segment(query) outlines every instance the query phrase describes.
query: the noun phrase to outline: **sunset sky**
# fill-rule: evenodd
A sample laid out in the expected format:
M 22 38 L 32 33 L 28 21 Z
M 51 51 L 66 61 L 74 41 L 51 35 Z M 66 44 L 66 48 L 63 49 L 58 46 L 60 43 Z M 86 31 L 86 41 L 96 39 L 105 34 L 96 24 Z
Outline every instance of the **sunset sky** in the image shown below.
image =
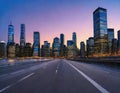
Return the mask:
M 35 31 L 39 31 L 40 33 L 41 44 L 43 44 L 43 41 L 47 40 L 51 43 L 53 42 L 53 38 L 57 36 L 58 38 L 60 34 L 60 33 L 64 33 L 65 37 L 65 44 L 66 42 L 66 41 L 72 39 L 72 33 L 75 32 L 77 33 L 77 37 L 78 49 L 80 45 L 78 44 L 82 41 L 87 41 L 85 40 L 92 36 L 93 36 L 93 12 L 96 8 L 101 7 L 105 8 L 107 9 L 108 21 L 108 28 L 114 28 L 115 30 L 115 37 L 117 37 L 117 32 L 120 28 L 120 0 L 0 0 L 0 41 L 4 40 L 5 41 L 7 42 L 8 25 L 10 24 L 10 20 L 14 26 L 15 38 L 14 36 L 16 44 L 17 43 L 19 43 L 20 37 L 20 24 L 23 23 L 25 24 L 26 28 L 26 42 L 30 42 L 33 43 L 33 32 Z

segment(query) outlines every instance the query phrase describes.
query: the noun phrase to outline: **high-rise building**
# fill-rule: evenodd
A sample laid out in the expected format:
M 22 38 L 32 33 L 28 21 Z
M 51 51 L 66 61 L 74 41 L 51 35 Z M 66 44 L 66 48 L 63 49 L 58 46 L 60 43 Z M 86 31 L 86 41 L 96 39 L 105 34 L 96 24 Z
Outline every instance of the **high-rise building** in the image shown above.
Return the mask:
M 58 37 L 55 37 L 53 41 L 52 48 L 52 55 L 55 57 L 59 57 L 60 55 L 60 41 Z
M 11 44 L 9 43 L 14 43 L 14 25 L 13 27 L 12 23 L 11 21 L 9 26 L 8 24 L 8 44 L 7 45 Z
M 60 34 L 60 45 L 63 46 L 64 46 L 64 34 Z
M 24 47 L 25 45 L 25 24 L 21 24 L 20 30 L 21 28 L 20 39 L 20 46 Z
M 21 24 L 20 29 L 21 30 L 20 35 L 20 57 L 24 57 L 25 55 L 25 24 Z
M 0 44 L 0 58 L 5 58 L 6 56 L 6 43 L 3 41 L 1 41 Z
M 73 32 L 72 37 L 73 42 L 75 47 L 77 47 L 77 41 L 76 34 L 77 33 Z
M 24 50 L 25 57 L 31 57 L 32 55 L 32 48 L 31 43 L 26 43 L 25 48 L 25 52 Z
M 65 56 L 65 51 L 64 38 L 64 34 L 60 34 L 60 56 L 63 57 Z
M 104 56 L 108 53 L 108 49 L 107 45 L 108 47 L 107 34 L 107 10 L 103 8 L 100 7 L 96 9 L 93 13 L 93 17 L 94 29 L 94 33 L 95 47 L 95 55 L 98 56 Z
M 41 56 L 44 57 L 50 57 L 50 43 L 47 42 L 49 41 L 44 41 L 44 45 L 42 45 L 41 52 Z
M 82 42 L 80 44 L 80 55 L 81 57 L 85 57 L 86 53 L 85 52 L 85 44 L 86 43 Z
M 15 43 L 10 43 L 7 47 L 8 50 L 7 53 L 8 58 L 15 58 L 16 55 L 15 50 Z
M 114 29 L 113 28 L 109 28 L 107 31 L 108 35 L 108 53 L 111 54 L 112 50 L 112 39 L 114 39 Z
M 91 37 L 87 40 L 86 44 L 87 46 L 86 45 L 87 49 L 86 47 L 87 51 L 87 56 L 89 57 L 93 57 L 94 55 L 94 39 L 95 38 Z
M 120 55 L 120 29 L 117 33 L 118 39 L 118 51 Z
M 20 48 L 19 44 L 16 44 L 15 47 L 15 55 L 16 57 L 20 57 Z
M 34 40 L 33 47 L 33 56 L 40 56 L 40 36 L 39 32 L 34 32 L 34 38 L 33 42 Z
M 67 57 L 70 58 L 74 58 L 76 56 L 75 47 L 74 49 L 74 44 L 73 40 L 67 40 Z
M 118 47 L 117 46 L 118 40 L 114 38 L 113 40 L 112 38 L 112 55 L 117 55 L 117 51 Z

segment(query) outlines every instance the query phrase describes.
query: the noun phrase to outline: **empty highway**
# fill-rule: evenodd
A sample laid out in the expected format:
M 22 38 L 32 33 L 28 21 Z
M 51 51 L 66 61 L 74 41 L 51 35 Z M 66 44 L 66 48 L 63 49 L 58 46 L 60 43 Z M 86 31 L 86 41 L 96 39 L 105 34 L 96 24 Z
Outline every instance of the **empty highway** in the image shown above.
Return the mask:
M 96 64 L 90 64 L 82 62 L 78 62 L 62 59 L 55 59 L 53 60 L 52 60 L 44 62 L 36 62 L 20 65 L 9 67 L 11 66 L 5 67 L 0 67 L 1 72 L 0 75 L 0 93 L 120 93 L 120 68 L 114 68 L 107 66 Z

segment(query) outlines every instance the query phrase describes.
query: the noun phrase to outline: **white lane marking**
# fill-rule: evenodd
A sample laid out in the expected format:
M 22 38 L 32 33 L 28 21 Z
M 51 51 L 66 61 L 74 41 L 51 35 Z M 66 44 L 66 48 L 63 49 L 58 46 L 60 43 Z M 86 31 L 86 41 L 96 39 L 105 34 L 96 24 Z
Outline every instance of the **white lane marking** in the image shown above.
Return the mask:
M 56 70 L 56 75 L 58 71 L 59 70 Z
M 17 81 L 16 83 L 9 85 L 6 87 L 0 90 L 0 93 L 6 90 L 16 84 L 26 79 L 34 74 L 35 73 L 32 73 L 28 75 Z
M 12 86 L 13 85 L 10 85 L 0 90 L 0 92 L 2 92 L 6 90 Z
M 28 75 L 17 81 L 20 82 L 26 79 L 34 74 L 35 73 L 32 73 Z
M 77 71 L 84 77 L 94 86 L 100 91 L 102 92 L 100 93 L 111 93 L 108 91 L 96 82 L 92 79 L 89 77 L 84 73 L 78 69 L 73 65 L 69 63 L 67 63 Z
M 56 71 L 56 75 L 57 73 L 59 68 L 59 64 L 58 63 L 55 73 Z

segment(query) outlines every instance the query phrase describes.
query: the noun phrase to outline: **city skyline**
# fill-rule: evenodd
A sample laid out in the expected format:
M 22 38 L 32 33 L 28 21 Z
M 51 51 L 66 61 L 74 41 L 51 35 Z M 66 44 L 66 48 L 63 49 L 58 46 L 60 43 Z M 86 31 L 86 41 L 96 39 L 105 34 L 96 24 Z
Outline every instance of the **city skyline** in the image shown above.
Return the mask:
M 119 29 L 119 24 L 120 20 L 118 16 L 119 16 L 119 10 L 118 10 L 120 6 L 118 6 L 120 2 L 119 0 L 112 1 L 112 0 L 97 0 L 99 1 L 94 0 L 90 2 L 87 0 L 73 0 L 67 1 L 69 0 L 63 1 L 62 0 L 60 1 L 52 2 L 48 1 L 44 2 L 43 0 L 31 1 L 25 0 L 27 1 L 23 3 L 24 0 L 23 0 L 16 2 L 16 0 L 10 1 L 11 0 L 6 0 L 7 2 L 1 0 L 0 2 L 2 2 L 0 4 L 2 4 L 0 10 L 2 14 L 0 17 L 1 21 L 0 24 L 1 24 L 0 28 L 0 32 L 1 32 L 5 35 L 0 35 L 0 41 L 4 40 L 6 43 L 8 38 L 7 37 L 8 29 L 7 27 L 11 20 L 14 27 L 15 36 L 14 38 L 15 42 L 19 43 L 20 41 L 20 24 L 25 24 L 26 26 L 26 42 L 31 42 L 33 45 L 33 32 L 37 30 L 38 31 L 40 32 L 40 38 L 41 46 L 46 40 L 49 41 L 51 43 L 53 42 L 53 38 L 57 36 L 58 38 L 61 33 L 64 33 L 65 37 L 65 44 L 68 42 L 66 41 L 72 39 L 72 33 L 75 32 L 76 32 L 77 38 L 77 45 L 79 49 L 80 42 L 83 41 L 86 43 L 86 40 L 90 37 L 92 36 L 93 38 L 93 11 L 100 6 L 106 8 L 108 13 L 108 28 L 114 28 L 115 32 L 115 39 L 117 36 L 117 32 Z M 108 1 L 109 1 L 109 5 L 107 5 Z M 114 7 L 110 7 L 114 5 L 116 6 Z M 19 7 L 22 5 L 24 7 Z M 35 4 L 37 6 L 34 8 Z M 52 0 L 50 1 L 54 1 L 56 0 Z M 41 7 L 39 5 L 40 3 Z M 6 5 L 6 9 L 5 7 Z

